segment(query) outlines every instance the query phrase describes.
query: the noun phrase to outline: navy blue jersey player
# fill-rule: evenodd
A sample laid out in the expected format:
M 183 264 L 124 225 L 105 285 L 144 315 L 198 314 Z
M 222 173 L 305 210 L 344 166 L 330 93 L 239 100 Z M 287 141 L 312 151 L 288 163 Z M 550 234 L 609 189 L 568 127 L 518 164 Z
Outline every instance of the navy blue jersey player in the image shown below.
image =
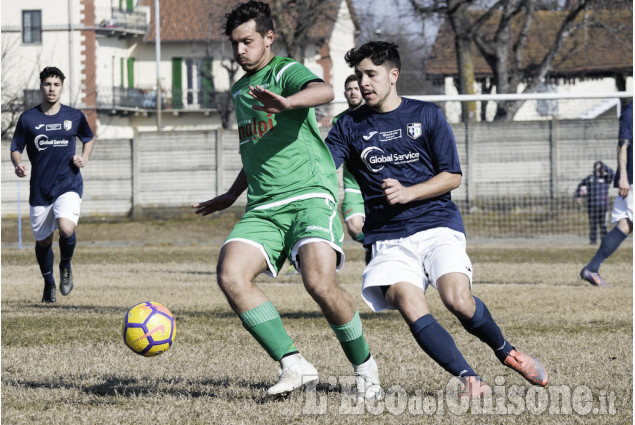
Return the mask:
M 439 108 L 434 104 L 399 97 L 395 88 L 400 71 L 400 59 L 396 44 L 374 41 L 346 53 L 346 62 L 354 68 L 366 104 L 340 118 L 325 140 L 338 167 L 344 163 L 359 182 L 366 208 L 366 219 L 363 229 L 366 247 L 372 255 L 363 275 L 362 297 L 374 311 L 397 308 L 408 324 L 413 335 L 423 350 L 452 375 L 460 377 L 465 384 L 460 396 L 472 397 L 490 393 L 492 388 L 483 383 L 459 351 L 452 337 L 430 314 L 425 294 L 428 284 L 437 289 L 444 304 L 460 321 L 466 330 L 490 346 L 501 362 L 517 371 L 532 384 L 547 385 L 548 376 L 541 364 L 533 357 L 517 350 L 506 340 L 483 302 L 471 294 L 472 266 L 466 251 L 464 229 L 460 211 L 452 201 L 450 192 L 461 184 L 461 170 L 453 133 Z
M 615 199 L 611 216 L 611 222 L 617 225 L 604 237 L 596 253 L 589 263 L 580 271 L 581 278 L 596 286 L 605 287 L 611 286 L 602 279 L 599 273 L 599 269 L 603 262 L 611 256 L 628 236 L 632 233 L 633 227 L 633 154 L 632 150 L 633 136 L 633 105 L 632 100 L 622 111 L 619 122 L 618 144 L 617 149 L 617 171 L 614 178 L 614 185 L 618 190 L 618 195 Z
M 78 222 L 83 188 L 83 182 L 79 169 L 85 166 L 89 160 L 93 147 L 93 134 L 82 111 L 60 104 L 60 98 L 63 90 L 64 74 L 56 67 L 46 67 L 40 74 L 40 89 L 43 99 L 41 104 L 23 113 L 19 118 L 11 144 L 11 159 L 18 177 L 26 177 L 28 173 L 27 165 L 23 163 L 22 156 L 25 146 L 32 167 L 30 182 L 30 221 L 36 243 L 35 250 L 36 258 L 44 279 L 44 288 L 42 302 L 54 303 L 56 290 L 53 269 L 54 256 L 52 248 L 54 229 L 59 229 L 60 267 L 60 293 L 67 296 L 73 288 L 72 272 L 70 263 L 76 244 L 75 228 Z M 76 138 L 83 143 L 82 155 L 76 155 Z

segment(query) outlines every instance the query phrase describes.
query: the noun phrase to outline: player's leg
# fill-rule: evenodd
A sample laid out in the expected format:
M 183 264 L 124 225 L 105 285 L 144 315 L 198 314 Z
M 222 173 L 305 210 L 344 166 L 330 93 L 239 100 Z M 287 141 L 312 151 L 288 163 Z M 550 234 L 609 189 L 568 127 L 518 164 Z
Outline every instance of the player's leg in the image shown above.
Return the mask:
M 488 386 L 481 382 L 477 375 L 458 349 L 452 337 L 436 320 L 430 312 L 425 295 L 425 288 L 427 284 L 426 274 L 423 268 L 420 253 L 416 251 L 416 245 L 412 243 L 413 236 L 401 239 L 375 242 L 370 251 L 370 260 L 364 272 L 362 296 L 369 306 L 377 313 L 385 309 L 397 309 L 408 325 L 413 336 L 423 351 L 453 376 L 460 377 L 465 383 L 465 389 L 470 391 L 468 395 L 475 396 L 491 392 Z
M 517 350 L 504 338 L 500 329 L 494 320 L 485 304 L 478 298 L 471 294 L 472 264 L 465 250 L 465 234 L 448 229 L 435 229 L 434 236 L 421 241 L 421 245 L 429 248 L 429 254 L 425 256 L 423 264 L 425 268 L 429 273 L 430 282 L 439 292 L 440 297 L 446 308 L 456 316 L 467 331 L 484 342 L 493 350 L 499 361 L 517 371 L 526 379 L 533 384 L 546 386 L 548 379 L 548 375 L 540 363 L 534 358 Z
M 594 206 L 592 207 L 590 206 L 588 211 L 589 223 L 589 244 L 593 244 L 597 243 L 597 236 L 598 216 L 598 208 Z
M 287 246 L 292 247 L 288 254 L 290 259 L 298 265 L 306 290 L 318 304 L 334 332 L 345 354 L 354 367 L 358 394 L 366 398 L 380 398 L 382 394 L 377 367 L 364 336 L 361 320 L 352 297 L 338 285 L 336 278 L 336 269 L 343 267 L 344 255 L 341 245 L 344 236 L 342 227 L 337 215 L 336 205 L 328 200 L 316 198 L 303 201 L 289 208 L 289 212 L 295 214 L 286 236 Z
M 67 296 L 73 288 L 73 278 L 71 264 L 72 259 L 76 245 L 76 240 L 75 229 L 79 219 L 81 207 L 81 199 L 77 193 L 73 192 L 67 192 L 57 198 L 53 205 L 53 210 L 56 221 L 56 225 L 59 231 L 59 238 L 60 260 L 59 266 L 60 274 L 60 293 Z
M 267 391 L 267 396 L 283 396 L 309 382 L 317 380 L 317 370 L 301 356 L 284 327 L 278 311 L 263 292 L 253 284 L 254 277 L 264 272 L 275 277 L 285 260 L 280 232 L 277 228 L 272 228 L 269 221 L 254 217 L 255 213 L 248 212 L 234 228 L 221 249 L 217 269 L 217 277 L 219 286 L 225 295 L 232 309 L 236 312 L 245 328 L 265 350 L 273 360 L 279 361 L 282 370 L 278 382 Z
M 52 247 L 53 237 L 53 233 L 55 229 L 55 222 L 53 212 L 52 205 L 47 206 L 30 206 L 30 221 L 35 241 L 35 255 L 41 272 L 44 279 L 44 285 L 42 302 L 49 303 L 56 303 L 56 287 L 53 272 L 54 255 Z
M 364 235 L 362 230 L 365 218 L 365 211 L 363 198 L 359 190 L 345 189 L 344 196 L 342 203 L 342 216 L 348 232 L 352 239 L 363 244 Z
M 633 207 L 633 191 L 632 186 L 626 199 L 620 196 L 616 198 L 612 212 L 611 223 L 618 223 L 606 236 L 602 241 L 596 253 L 589 263 L 581 270 L 580 277 L 593 285 L 607 287 L 608 285 L 604 281 L 599 274 L 599 269 L 603 262 L 612 255 L 626 238 L 626 237 L 632 233 Z

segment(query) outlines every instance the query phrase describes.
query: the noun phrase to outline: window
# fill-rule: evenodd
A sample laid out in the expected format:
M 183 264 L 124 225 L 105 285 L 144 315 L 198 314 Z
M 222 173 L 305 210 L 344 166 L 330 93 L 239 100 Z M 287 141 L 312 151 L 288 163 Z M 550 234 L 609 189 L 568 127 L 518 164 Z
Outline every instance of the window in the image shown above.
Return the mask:
M 22 39 L 23 43 L 28 44 L 41 44 L 42 39 L 41 35 L 42 31 L 41 16 L 41 10 L 24 10 L 22 16 Z

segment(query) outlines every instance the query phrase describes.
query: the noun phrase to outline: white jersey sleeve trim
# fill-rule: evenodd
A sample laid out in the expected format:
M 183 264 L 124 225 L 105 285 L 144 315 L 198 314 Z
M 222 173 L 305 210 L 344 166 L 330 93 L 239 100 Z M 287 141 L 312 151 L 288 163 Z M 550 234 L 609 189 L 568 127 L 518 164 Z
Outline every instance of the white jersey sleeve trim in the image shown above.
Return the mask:
M 283 67 L 276 75 L 275 80 L 276 78 L 276 83 L 280 81 L 279 80 L 285 71 L 290 67 L 298 63 L 299 62 L 291 62 Z

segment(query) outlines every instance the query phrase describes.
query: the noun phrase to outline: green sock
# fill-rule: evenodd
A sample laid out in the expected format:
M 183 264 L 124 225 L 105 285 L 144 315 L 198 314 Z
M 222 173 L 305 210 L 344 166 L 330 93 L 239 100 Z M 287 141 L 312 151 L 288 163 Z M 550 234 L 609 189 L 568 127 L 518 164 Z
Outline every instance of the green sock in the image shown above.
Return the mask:
M 364 338 L 361 320 L 357 310 L 354 316 L 350 322 L 343 325 L 336 325 L 330 324 L 348 359 L 354 365 L 359 365 L 365 362 L 368 358 L 370 353 L 368 345 Z
M 275 361 L 279 361 L 285 354 L 292 352 L 297 352 L 292 339 L 289 336 L 284 328 L 279 314 L 271 302 L 267 301 L 239 315 L 243 325 L 247 330 L 250 333 Z

